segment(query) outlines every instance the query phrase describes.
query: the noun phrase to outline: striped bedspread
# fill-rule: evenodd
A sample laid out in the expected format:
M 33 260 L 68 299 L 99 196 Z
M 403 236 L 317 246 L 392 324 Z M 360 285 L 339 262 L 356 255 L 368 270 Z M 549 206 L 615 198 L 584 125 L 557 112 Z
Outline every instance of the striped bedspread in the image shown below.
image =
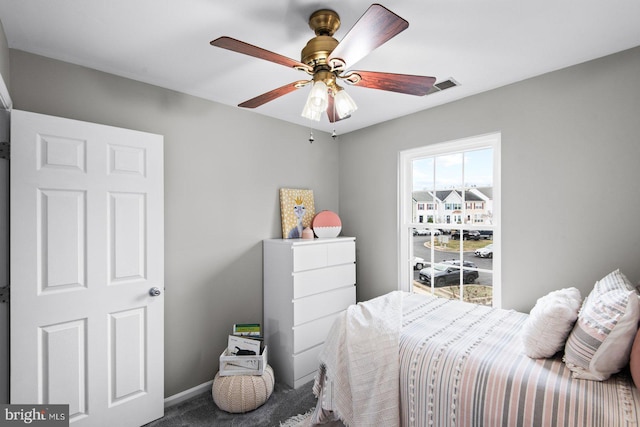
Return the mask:
M 640 395 L 626 372 L 616 375 L 604 382 L 575 379 L 559 358 L 534 360 L 524 354 L 519 334 L 526 314 L 416 294 L 407 294 L 404 299 L 402 333 L 400 339 L 400 360 L 401 420 L 403 426 L 591 426 L 595 427 L 639 425 Z

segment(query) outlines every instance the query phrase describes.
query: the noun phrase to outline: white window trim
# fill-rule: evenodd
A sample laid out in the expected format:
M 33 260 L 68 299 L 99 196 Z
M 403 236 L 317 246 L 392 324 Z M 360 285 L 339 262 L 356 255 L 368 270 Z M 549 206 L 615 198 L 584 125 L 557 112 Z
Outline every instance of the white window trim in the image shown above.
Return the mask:
M 501 243 L 501 133 L 492 133 L 483 135 L 430 145 L 398 152 L 398 198 L 397 202 L 398 212 L 397 233 L 398 243 L 398 289 L 412 292 L 412 268 L 411 261 L 413 254 L 411 230 L 414 226 L 424 226 L 424 224 L 411 223 L 413 179 L 411 175 L 413 160 L 421 158 L 474 150 L 486 147 L 493 147 L 493 203 L 492 216 L 494 224 L 493 244 L 497 255 L 493 259 L 493 307 L 501 307 L 501 260 L 502 256 Z

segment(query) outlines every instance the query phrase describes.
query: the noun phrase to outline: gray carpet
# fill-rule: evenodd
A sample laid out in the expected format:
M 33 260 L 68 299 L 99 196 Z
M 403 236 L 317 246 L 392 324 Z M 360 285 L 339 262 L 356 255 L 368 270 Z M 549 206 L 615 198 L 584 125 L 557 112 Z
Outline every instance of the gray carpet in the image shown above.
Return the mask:
M 297 389 L 293 389 L 285 385 L 276 383 L 272 394 L 265 404 L 253 411 L 243 414 L 231 414 L 221 410 L 214 403 L 210 391 L 199 395 L 187 401 L 165 409 L 165 417 L 148 424 L 144 427 L 190 427 L 219 426 L 242 427 L 278 427 L 280 423 L 293 416 L 304 413 L 316 405 L 316 399 L 312 391 L 313 380 L 307 384 Z

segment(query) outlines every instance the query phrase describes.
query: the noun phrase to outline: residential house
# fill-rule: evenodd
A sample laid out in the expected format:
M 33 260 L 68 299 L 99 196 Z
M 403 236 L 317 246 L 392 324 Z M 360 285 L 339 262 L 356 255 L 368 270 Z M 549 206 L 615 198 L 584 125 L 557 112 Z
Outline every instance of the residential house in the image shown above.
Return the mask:
M 419 223 L 428 223 L 437 222 L 439 208 L 440 208 L 441 201 L 434 197 L 432 192 L 426 191 L 414 191 L 412 195 L 413 216 L 413 221 Z
M 442 190 L 433 192 L 425 191 L 413 191 L 413 214 L 414 222 L 423 223 L 464 224 L 472 224 L 476 225 L 485 224 L 491 224 L 492 200 L 486 193 L 490 194 L 490 188 L 474 188 L 464 191 L 464 199 L 462 191 L 458 190 Z

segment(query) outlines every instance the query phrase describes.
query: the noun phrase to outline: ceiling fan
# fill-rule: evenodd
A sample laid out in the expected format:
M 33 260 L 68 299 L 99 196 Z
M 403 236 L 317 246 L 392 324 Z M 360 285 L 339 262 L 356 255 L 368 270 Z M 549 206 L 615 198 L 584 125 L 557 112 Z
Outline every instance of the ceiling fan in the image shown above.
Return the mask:
M 255 108 L 307 85 L 313 84 L 302 113 L 303 117 L 318 121 L 325 110 L 331 123 L 348 118 L 357 108 L 355 102 L 337 82 L 342 81 L 357 86 L 420 96 L 426 95 L 437 80 L 433 77 L 366 71 L 346 71 L 347 63 L 351 66 L 377 48 L 407 28 L 409 23 L 380 4 L 372 4 L 339 43 L 333 36 L 340 26 L 340 17 L 334 10 L 322 9 L 315 12 L 309 17 L 309 25 L 316 35 L 302 49 L 300 61 L 292 59 L 230 37 L 220 37 L 210 42 L 211 45 L 297 69 L 308 73 L 313 78 L 306 80 L 299 80 L 257 96 L 238 105 L 240 107 Z

